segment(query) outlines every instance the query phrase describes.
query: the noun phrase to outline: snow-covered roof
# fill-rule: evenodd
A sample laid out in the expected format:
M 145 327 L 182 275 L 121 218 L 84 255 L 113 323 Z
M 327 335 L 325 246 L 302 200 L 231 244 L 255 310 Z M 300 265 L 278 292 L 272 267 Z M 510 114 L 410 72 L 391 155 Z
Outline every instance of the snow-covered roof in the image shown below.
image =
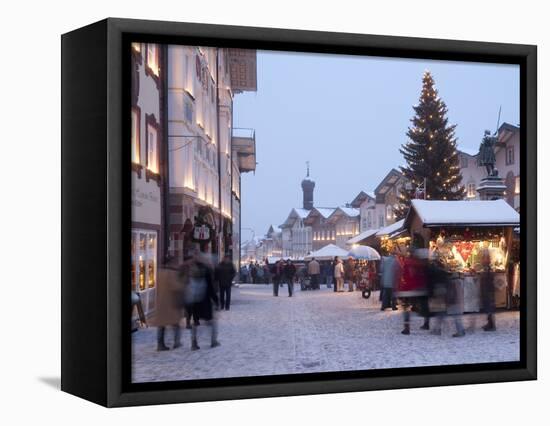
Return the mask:
M 347 216 L 351 217 L 355 217 L 360 215 L 360 210 L 355 208 L 345 207 L 340 207 L 339 209 L 344 212 Z
M 413 208 L 425 226 L 455 225 L 456 226 L 518 226 L 520 222 L 519 214 L 505 201 L 501 199 L 499 200 L 448 201 L 434 200 L 412 200 L 410 215 Z
M 404 226 L 405 219 L 402 219 L 392 224 L 380 229 L 380 230 L 376 232 L 376 235 L 380 237 L 391 234 L 397 231 Z
M 363 232 L 352 238 L 347 241 L 347 244 L 356 244 L 374 235 L 378 232 L 378 229 L 371 229 Z
M 299 217 L 303 219 L 307 217 L 311 210 L 309 210 L 301 208 L 295 208 L 293 209 Z
M 327 218 L 335 211 L 335 208 L 323 208 L 319 207 L 318 209 L 316 206 L 315 210 L 317 210 L 322 217 Z
M 314 257 L 320 260 L 325 260 L 332 259 L 336 256 L 341 257 L 347 257 L 348 251 L 341 248 L 333 244 L 328 244 L 320 249 L 311 253 L 305 257 L 305 260 L 308 260 Z

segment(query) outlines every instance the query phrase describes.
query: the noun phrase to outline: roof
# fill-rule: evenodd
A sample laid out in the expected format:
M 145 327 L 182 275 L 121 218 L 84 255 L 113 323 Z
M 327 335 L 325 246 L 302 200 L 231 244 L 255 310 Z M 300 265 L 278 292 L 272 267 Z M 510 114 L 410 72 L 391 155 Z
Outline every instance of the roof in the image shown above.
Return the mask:
M 395 182 L 397 182 L 399 178 L 403 176 L 401 172 L 394 168 L 393 167 L 381 181 L 378 186 L 374 189 L 374 193 L 377 194 L 386 186 L 395 184 Z
M 340 210 L 350 217 L 355 217 L 360 215 L 360 211 L 359 210 L 355 208 L 345 207 L 340 207 L 336 210 Z
M 363 232 L 348 240 L 346 244 L 356 244 L 374 235 L 378 232 L 378 229 L 371 229 Z
M 425 227 L 445 225 L 452 226 L 519 226 L 520 222 L 519 214 L 505 201 L 501 199 L 499 200 L 448 201 L 436 200 L 412 200 L 411 208 L 407 216 L 407 223 L 412 211 L 416 212 Z
M 406 219 L 402 219 L 392 224 L 380 229 L 376 234 L 376 236 L 380 237 L 388 235 L 393 233 L 399 230 L 404 226 L 405 220 Z M 417 200 L 412 200 L 415 201 Z
M 337 208 L 324 208 L 318 207 L 320 208 L 314 208 L 314 210 L 318 211 L 320 215 L 324 217 L 324 218 L 328 218 L 335 210 Z
M 298 217 L 302 219 L 304 219 L 308 216 L 311 211 L 306 209 L 300 208 L 292 208 L 287 218 L 283 224 L 279 225 L 279 228 L 282 228 L 290 226 L 292 217 L 293 218 Z
M 353 207 L 359 207 L 366 199 L 370 198 L 374 199 L 374 195 L 372 192 L 368 191 L 360 191 L 360 193 L 354 198 L 350 204 Z

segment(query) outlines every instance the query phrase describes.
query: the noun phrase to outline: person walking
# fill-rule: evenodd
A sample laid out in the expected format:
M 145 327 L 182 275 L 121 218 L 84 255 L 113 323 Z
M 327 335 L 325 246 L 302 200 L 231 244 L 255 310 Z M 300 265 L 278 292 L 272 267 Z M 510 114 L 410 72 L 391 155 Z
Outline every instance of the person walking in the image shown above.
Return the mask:
M 296 272 L 296 268 L 294 264 L 292 263 L 290 259 L 288 259 L 286 264 L 284 268 L 284 273 L 288 288 L 288 296 L 292 298 L 293 292 L 293 286 L 294 276 Z
M 337 292 L 341 292 L 343 291 L 344 283 L 344 267 L 342 261 L 337 257 L 335 258 L 334 275 L 336 283 L 335 290 Z
M 278 297 L 279 287 L 280 282 L 281 278 L 281 265 L 280 260 L 279 260 L 272 265 L 272 274 L 273 296 Z
M 155 314 L 150 324 L 157 327 L 157 351 L 165 351 L 169 350 L 165 343 L 165 331 L 167 327 L 172 327 L 174 332 L 173 349 L 176 349 L 181 346 L 181 331 L 179 323 L 182 318 L 183 308 L 183 293 L 184 289 L 182 281 L 178 277 L 179 271 L 177 267 L 175 258 L 169 258 L 159 270 L 157 289 L 157 306 Z
M 220 309 L 228 311 L 230 308 L 231 299 L 232 281 L 236 274 L 236 270 L 233 264 L 229 255 L 225 255 L 221 263 L 217 267 L 215 273 L 215 277 L 219 284 L 220 300 Z
M 249 266 L 249 269 L 251 277 L 251 282 L 254 284 L 258 283 L 257 282 L 257 269 L 253 262 L 251 262 Z
M 311 287 L 314 289 L 319 289 L 320 287 L 320 283 L 319 279 L 320 275 L 320 266 L 319 262 L 314 259 L 316 258 L 312 258 L 312 259 L 309 263 L 307 269 L 308 275 L 310 276 L 311 280 Z
M 199 350 L 198 341 L 198 331 L 197 322 L 201 319 L 205 320 L 211 328 L 211 348 L 217 347 L 221 344 L 217 339 L 218 331 L 216 319 L 214 315 L 212 302 L 219 306 L 219 300 L 215 291 L 213 283 L 213 273 L 212 268 L 208 260 L 203 253 L 196 252 L 192 262 L 188 270 L 188 278 L 185 291 L 187 308 L 194 320 L 192 328 L 192 343 L 191 350 Z
M 382 286 L 381 290 L 382 294 L 382 299 L 381 310 L 383 311 L 388 308 L 392 307 L 392 310 L 397 310 L 397 302 L 393 292 L 400 275 L 400 268 L 395 256 L 384 256 L 381 260 Z
M 346 260 L 346 262 L 344 266 L 344 278 L 348 283 L 348 289 L 349 293 L 354 291 L 355 269 L 355 260 L 351 257 Z

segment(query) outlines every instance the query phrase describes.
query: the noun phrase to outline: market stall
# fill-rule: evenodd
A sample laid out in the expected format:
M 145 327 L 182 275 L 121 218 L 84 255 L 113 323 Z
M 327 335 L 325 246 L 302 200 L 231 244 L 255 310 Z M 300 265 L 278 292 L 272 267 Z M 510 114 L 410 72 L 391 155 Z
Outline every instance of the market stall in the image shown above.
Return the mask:
M 512 260 L 510 254 L 514 229 L 519 225 L 519 214 L 503 200 L 463 201 L 445 201 L 413 200 L 404 224 L 410 235 L 412 247 L 429 249 L 430 256 L 438 256 L 444 263 L 449 271 L 453 273 L 459 282 L 464 294 L 464 312 L 480 312 L 480 274 L 487 262 L 494 277 L 496 307 L 511 307 L 510 289 L 515 283 L 510 282 L 508 273 Z

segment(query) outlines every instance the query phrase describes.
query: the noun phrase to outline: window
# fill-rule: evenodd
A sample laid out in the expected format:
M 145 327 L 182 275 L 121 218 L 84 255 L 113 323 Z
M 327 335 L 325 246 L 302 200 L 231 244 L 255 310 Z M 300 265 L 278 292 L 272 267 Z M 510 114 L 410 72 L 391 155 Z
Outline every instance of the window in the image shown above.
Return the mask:
M 520 194 L 520 177 L 519 175 L 515 177 L 515 184 L 514 193 L 516 194 Z
M 514 164 L 514 146 L 507 146 L 506 151 L 506 165 L 510 165 Z
M 467 168 L 468 166 L 468 157 L 466 155 L 462 155 L 460 158 L 460 167 L 463 168 Z
M 159 63 L 158 46 L 154 44 L 147 44 L 147 61 L 146 61 L 148 73 L 153 75 L 157 77 L 159 76 Z
M 154 116 L 155 115 L 146 115 L 147 126 L 146 127 L 146 166 L 149 171 L 155 174 L 159 174 L 159 166 L 158 125 Z
M 193 107 L 192 102 L 188 99 L 185 100 L 184 111 L 184 116 L 186 121 L 190 124 L 194 123 L 193 122 Z
M 476 196 L 476 184 L 474 183 L 468 183 L 467 186 L 467 197 L 470 198 L 475 198 Z
M 131 43 L 131 46 L 134 52 L 135 51 L 137 53 L 141 53 L 141 44 L 139 43 Z
M 386 205 L 386 218 L 387 220 L 391 220 L 393 217 L 393 210 L 391 205 Z
M 379 216 L 379 223 L 378 227 L 380 227 L 380 228 L 384 226 L 384 217 L 382 213 Z
M 156 286 L 157 278 L 157 231 L 133 230 L 131 237 L 131 269 L 132 289 L 139 292 L 143 292 Z
M 131 113 L 131 148 L 132 162 L 136 164 L 140 164 L 140 111 L 138 107 L 133 107 Z

